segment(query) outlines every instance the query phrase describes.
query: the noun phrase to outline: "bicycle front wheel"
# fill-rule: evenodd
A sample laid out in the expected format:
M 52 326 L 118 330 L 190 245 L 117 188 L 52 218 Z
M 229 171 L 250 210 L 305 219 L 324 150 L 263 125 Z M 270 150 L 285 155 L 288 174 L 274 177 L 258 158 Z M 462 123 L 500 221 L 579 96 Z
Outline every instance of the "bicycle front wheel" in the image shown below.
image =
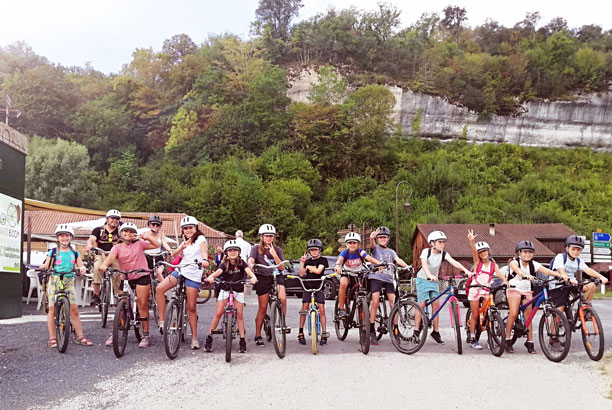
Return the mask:
M 380 340 L 387 331 L 386 325 L 387 325 L 386 305 L 384 300 L 381 300 L 378 306 L 375 320 L 375 324 L 376 340 Z
M 317 355 L 317 342 L 318 336 L 317 319 L 317 315 L 315 311 L 311 311 L 309 320 L 310 322 L 311 336 L 312 350 L 313 354 Z
M 367 355 L 369 351 L 370 345 L 370 331 L 369 312 L 367 300 L 365 297 L 359 297 L 357 304 L 357 318 L 359 329 L 359 335 L 360 345 L 362 353 Z
M 100 293 L 100 297 L 101 301 L 100 306 L 100 311 L 102 319 L 102 327 L 105 328 L 107 323 L 109 307 L 110 305 L 110 279 L 104 279 L 102 285 Z
M 56 329 L 57 347 L 60 353 L 64 353 L 67 349 L 71 331 L 70 314 L 70 305 L 67 297 L 63 296 L 59 297 L 55 306 L 55 312 L 56 320 L 55 318 Z
M 414 301 L 410 299 L 405 299 L 394 305 L 391 310 L 388 325 L 391 330 L 391 339 L 394 346 L 399 352 L 406 354 L 412 354 L 418 352 L 424 344 L 427 336 L 427 318 L 421 307 Z M 420 316 L 421 320 L 421 328 L 425 330 L 422 333 L 416 332 L 416 318 Z
M 130 326 L 130 319 L 128 311 L 128 301 L 123 298 L 117 304 L 116 310 L 113 322 L 113 350 L 117 359 L 123 356 L 127 342 L 127 339 Z
M 499 357 L 503 354 L 504 350 L 505 338 L 505 326 L 503 321 L 501 317 L 498 312 L 489 312 L 490 317 L 487 326 L 487 334 L 489 347 L 491 351 L 494 356 Z
M 286 343 L 285 322 L 283 314 L 281 301 L 277 301 L 273 302 L 271 309 L 271 315 L 270 324 L 272 340 L 277 356 L 282 359 L 285 355 L 286 349 Z
M 455 334 L 455 338 L 457 343 L 457 353 L 462 355 L 462 345 L 460 329 L 458 306 L 456 301 L 451 301 L 452 318 L 452 327 Z
M 211 297 L 212 289 L 211 285 L 208 281 L 204 280 L 200 281 L 200 286 L 197 300 L 197 304 L 203 304 L 207 302 L 210 298 Z
M 604 330 L 600 319 L 597 313 L 592 306 L 585 306 L 582 311 L 584 319 L 582 323 L 582 331 L 581 331 L 583 343 L 587 354 L 589 358 L 595 361 L 599 361 L 602 357 L 604 352 Z
M 338 299 L 336 299 L 334 309 L 334 325 L 337 337 L 340 341 L 344 341 L 346 338 L 350 327 L 349 324 L 350 322 L 348 318 L 340 318 L 338 314 L 339 308 L 339 304 Z
M 232 318 L 231 314 L 227 313 L 225 313 L 225 330 L 226 352 L 226 362 L 230 362 L 231 360 L 232 341 L 233 335 L 232 322 Z
M 264 317 L 263 329 L 266 336 L 267 341 L 270 342 L 272 339 L 272 333 L 271 316 L 271 303 L 269 303 L 267 307 L 267 309 L 266 313 Z
M 181 306 L 178 300 L 174 299 L 167 306 L 164 318 L 163 340 L 166 353 L 169 359 L 173 359 L 177 357 L 179 351 L 182 332 L 181 319 L 182 317 Z
M 553 362 L 560 362 L 566 357 L 569 351 L 571 342 L 571 335 L 572 331 L 569 327 L 569 324 L 565 315 L 561 313 L 558 309 L 550 307 L 546 307 L 540 320 L 538 333 L 540 345 L 546 357 Z

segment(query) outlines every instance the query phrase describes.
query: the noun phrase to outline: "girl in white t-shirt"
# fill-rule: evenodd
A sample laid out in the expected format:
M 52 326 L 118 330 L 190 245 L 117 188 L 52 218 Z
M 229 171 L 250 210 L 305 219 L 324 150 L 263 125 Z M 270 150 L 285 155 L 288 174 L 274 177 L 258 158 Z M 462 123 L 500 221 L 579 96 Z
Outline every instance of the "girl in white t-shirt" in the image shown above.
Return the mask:
M 531 281 L 535 278 L 534 274 L 538 272 L 551 276 L 561 276 L 537 262 L 532 260 L 535 252 L 535 247 L 533 243 L 529 241 L 520 241 L 515 248 L 520 258 L 511 260 L 508 267 L 509 279 L 508 284 L 513 287 L 507 289 L 507 296 L 509 308 L 509 314 L 506 325 L 506 337 L 505 350 L 509 353 L 515 353 L 512 346 L 511 335 L 512 327 L 518 315 L 521 300 L 524 296 L 528 301 L 532 298 Z M 529 323 L 527 341 L 525 345 L 529 353 L 535 354 L 533 339 L 532 324 Z M 529 305 L 524 312 L 524 316 L 529 316 L 533 305 Z M 530 263 L 533 267 L 533 272 L 530 271 Z

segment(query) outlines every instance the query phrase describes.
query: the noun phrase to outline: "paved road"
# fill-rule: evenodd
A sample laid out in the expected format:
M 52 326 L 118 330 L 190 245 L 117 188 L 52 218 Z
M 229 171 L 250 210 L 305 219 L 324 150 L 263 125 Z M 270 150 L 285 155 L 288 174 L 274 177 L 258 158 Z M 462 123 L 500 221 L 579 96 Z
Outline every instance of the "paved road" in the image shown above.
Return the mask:
M 421 351 L 411 356 L 397 353 L 387 336 L 365 356 L 359 352 L 356 330 L 351 331 L 346 341 L 338 342 L 332 329 L 330 343 L 320 349 L 320 355 L 312 356 L 309 346 L 301 346 L 296 342 L 297 313 L 301 305 L 296 298 L 289 298 L 288 324 L 295 329 L 289 336 L 287 355 L 283 360 L 278 359 L 271 344 L 259 349 L 252 343 L 256 298 L 249 295 L 246 307 L 248 352 L 244 354 L 235 353 L 230 364 L 225 363 L 222 336 L 216 336 L 213 352 L 190 351 L 185 343 L 177 359 L 171 362 L 165 355 L 161 337 L 155 332 L 151 348 L 139 349 L 132 332 L 124 358 L 116 359 L 111 349 L 103 346 L 108 330 L 100 327 L 98 316 L 91 308 L 83 309 L 85 332 L 96 344 L 92 348 L 70 344 L 66 355 L 46 347 L 47 335 L 43 317 L 30 305 L 21 319 L 0 321 L 0 389 L 3 409 L 34 408 L 90 409 L 109 408 L 240 408 L 259 409 L 315 407 L 345 409 L 387 406 L 391 408 L 406 407 L 423 409 L 512 408 L 569 408 L 612 409 L 612 401 L 606 398 L 611 383 L 602 376 L 601 365 L 588 359 L 577 336 L 569 356 L 560 364 L 549 362 L 542 353 L 536 340 L 537 355 L 531 356 L 519 343 L 515 354 L 495 358 L 487 350 L 475 351 L 464 345 L 464 355 L 457 355 L 453 346 L 447 317 L 442 316 L 442 333 L 447 345 L 437 345 L 429 338 Z M 214 307 L 213 301 L 199 307 L 199 338 L 202 344 Z M 596 301 L 595 305 L 602 318 L 607 335 L 612 334 L 612 301 Z M 612 351 L 612 335 L 605 341 L 607 355 Z M 328 322 L 332 324 L 330 312 L 334 304 L 328 301 Z

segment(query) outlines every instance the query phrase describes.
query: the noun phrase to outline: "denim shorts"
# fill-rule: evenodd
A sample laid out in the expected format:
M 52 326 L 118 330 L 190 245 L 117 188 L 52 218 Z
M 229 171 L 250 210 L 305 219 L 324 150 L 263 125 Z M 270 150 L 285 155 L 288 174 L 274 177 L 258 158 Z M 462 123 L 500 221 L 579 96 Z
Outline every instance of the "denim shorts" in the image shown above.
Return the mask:
M 417 278 L 416 280 L 417 294 L 417 298 L 418 302 L 424 302 L 429 299 L 430 301 L 439 295 L 439 282 L 435 281 L 430 281 L 421 278 Z
M 200 290 L 200 283 L 189 279 L 185 277 L 183 277 L 185 281 L 185 286 L 188 287 Z M 178 271 L 175 270 L 170 274 L 174 277 L 178 279 L 179 274 Z

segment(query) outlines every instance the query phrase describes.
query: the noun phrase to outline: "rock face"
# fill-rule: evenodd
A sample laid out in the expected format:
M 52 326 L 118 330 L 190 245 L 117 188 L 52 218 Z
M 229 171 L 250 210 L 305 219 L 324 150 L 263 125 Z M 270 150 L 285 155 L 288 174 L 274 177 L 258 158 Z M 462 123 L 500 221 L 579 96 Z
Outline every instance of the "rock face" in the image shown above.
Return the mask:
M 488 121 L 479 120 L 477 114 L 465 108 L 452 105 L 441 98 L 402 90 L 398 87 L 388 87 L 397 100 L 394 110 L 394 119 L 401 124 L 403 134 L 407 135 L 446 140 L 455 139 L 464 139 L 480 142 L 503 142 L 528 146 L 545 147 L 590 147 L 595 150 L 612 152 L 612 92 L 599 95 L 592 94 L 571 102 L 531 102 L 524 105 L 524 113 L 517 117 L 494 116 Z M 287 95 L 294 101 L 308 102 L 307 98 L 318 75 L 313 71 L 305 71 L 292 83 Z

